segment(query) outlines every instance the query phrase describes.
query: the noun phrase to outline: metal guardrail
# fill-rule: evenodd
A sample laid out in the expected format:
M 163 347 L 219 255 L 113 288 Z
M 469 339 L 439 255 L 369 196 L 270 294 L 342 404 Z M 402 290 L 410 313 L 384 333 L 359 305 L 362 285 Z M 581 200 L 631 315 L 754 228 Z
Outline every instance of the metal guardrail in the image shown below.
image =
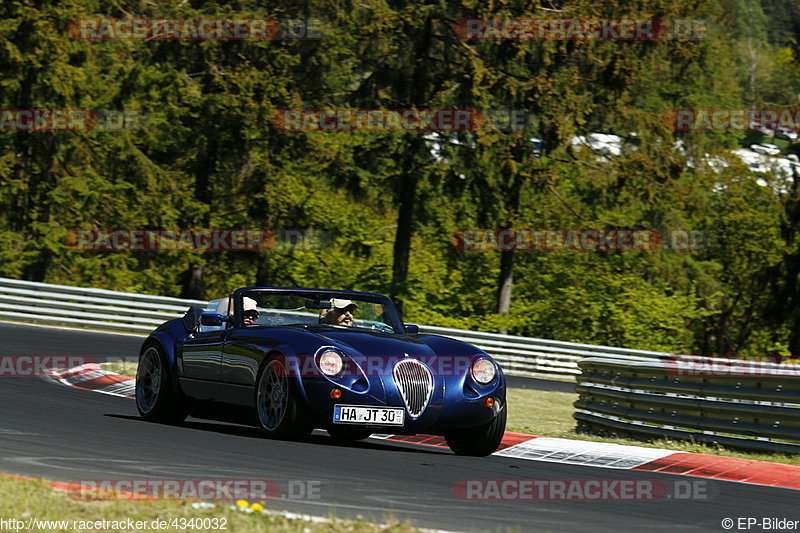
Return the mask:
M 582 372 L 577 378 L 579 399 L 575 404 L 578 428 L 593 432 L 631 434 L 639 436 L 666 437 L 716 443 L 739 448 L 796 453 L 800 453 L 800 365 L 767 363 L 732 359 L 691 356 L 672 356 L 658 360 L 638 357 L 594 357 L 582 359 L 578 364 Z
M 0 319 L 109 330 L 146 334 L 164 321 L 181 316 L 190 305 L 206 306 L 208 302 L 89 288 L 84 288 L 0 278 Z M 671 356 L 666 353 L 635 350 L 463 330 L 422 325 L 419 330 L 424 333 L 441 334 L 476 345 L 497 359 L 507 373 L 525 376 L 572 379 L 581 372 L 577 363 L 588 356 L 632 356 L 657 359 Z
M 139 333 L 147 333 L 165 321 L 181 316 L 191 304 L 205 306 L 208 302 L 89 288 L 84 288 L 0 278 L 0 317 L 19 321 L 103 329 Z
M 420 326 L 421 332 L 443 335 L 479 346 L 499 361 L 507 372 L 516 375 L 573 378 L 581 373 L 577 363 L 587 357 L 606 355 L 611 356 L 631 356 L 658 359 L 674 356 L 665 352 L 657 352 L 619 348 L 597 345 L 584 344 L 483 332 L 477 332 L 433 326 Z

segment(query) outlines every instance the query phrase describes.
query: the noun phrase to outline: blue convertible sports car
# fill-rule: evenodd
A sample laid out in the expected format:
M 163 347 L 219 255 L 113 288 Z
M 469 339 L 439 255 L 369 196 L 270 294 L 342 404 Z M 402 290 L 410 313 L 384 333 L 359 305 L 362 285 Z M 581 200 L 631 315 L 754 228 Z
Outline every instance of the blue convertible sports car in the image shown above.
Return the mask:
M 323 428 L 336 439 L 347 441 L 363 439 L 374 433 L 443 435 L 455 454 L 482 456 L 495 452 L 504 434 L 507 414 L 505 377 L 496 362 L 478 347 L 446 337 L 419 333 L 417 326 L 402 323 L 397 309 L 388 297 L 365 292 L 280 288 L 239 288 L 230 297 L 212 301 L 206 309 L 192 306 L 182 318 L 163 323 L 143 343 L 136 379 L 136 404 L 143 419 L 166 423 L 179 423 L 189 416 L 257 423 L 266 435 L 276 438 L 293 439 L 306 437 L 314 428 Z

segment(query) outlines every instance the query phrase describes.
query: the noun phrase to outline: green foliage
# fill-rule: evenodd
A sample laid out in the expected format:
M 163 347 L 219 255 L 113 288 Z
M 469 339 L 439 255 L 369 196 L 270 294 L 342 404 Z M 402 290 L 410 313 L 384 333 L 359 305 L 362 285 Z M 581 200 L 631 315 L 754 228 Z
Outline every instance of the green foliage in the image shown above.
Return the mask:
M 106 109 L 139 113 L 140 128 L 67 132 L 0 132 L 0 276 L 179 296 L 215 298 L 245 284 L 316 286 L 386 292 L 403 301 L 407 321 L 648 349 L 698 353 L 785 354 L 800 348 L 800 241 L 797 187 L 779 177 L 754 174 L 729 153 L 746 135 L 728 132 L 671 132 L 663 118 L 671 109 L 797 106 L 800 101 L 800 67 L 792 20 L 798 20 L 797 6 L 782 0 L 671 0 L 624 2 L 581 0 L 559 4 L 557 15 L 525 2 L 364 1 L 351 4 L 321 0 L 306 2 L 212 2 L 148 3 L 99 0 L 7 2 L 0 5 L 0 109 Z M 67 249 L 65 239 L 70 229 L 234 228 L 315 230 L 327 233 L 331 241 L 319 249 L 276 248 L 259 252 L 91 252 Z M 69 37 L 68 21 L 83 17 L 321 19 L 323 39 L 291 41 L 86 41 Z M 536 118 L 519 131 L 485 126 L 470 132 L 296 132 L 277 129 L 270 119 L 278 109 L 525 109 Z M 567 252 L 535 251 L 502 254 L 456 250 L 453 232 L 481 228 L 558 229 L 643 229 L 705 232 L 705 248 L 692 251 Z M 708 38 L 652 41 L 572 40 L 459 40 L 452 23 L 461 18 L 539 18 L 545 14 L 565 18 L 645 18 L 705 20 Z M 572 141 L 593 132 L 620 135 L 622 154 L 608 158 Z M 499 285 L 514 280 L 504 302 Z M 544 141 L 540 150 L 530 142 L 534 136 Z

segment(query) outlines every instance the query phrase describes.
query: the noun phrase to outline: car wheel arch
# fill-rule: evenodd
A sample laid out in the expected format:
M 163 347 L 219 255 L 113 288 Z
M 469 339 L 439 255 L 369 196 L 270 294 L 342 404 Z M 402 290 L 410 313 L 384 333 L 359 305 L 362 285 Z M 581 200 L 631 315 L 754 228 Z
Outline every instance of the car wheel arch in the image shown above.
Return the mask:
M 169 366 L 162 343 L 155 339 L 148 338 L 143 344 L 139 358 L 139 366 L 136 373 L 135 397 L 137 409 L 144 420 L 170 424 L 183 423 L 188 413 L 183 396 L 178 386 L 172 370 Z M 142 367 L 142 361 L 146 356 L 149 361 L 149 366 Z M 162 385 L 152 385 L 157 374 Z M 164 386 L 164 381 L 171 381 L 171 386 Z M 139 401 L 145 401 L 147 406 L 142 406 Z M 151 394 L 150 400 L 146 397 Z
M 149 336 L 144 342 L 139 354 L 139 362 L 147 349 L 151 346 L 155 347 L 164 354 L 167 361 L 167 366 L 166 370 L 169 375 L 171 384 L 176 394 L 181 392 L 178 381 L 177 364 L 174 346 L 171 342 L 164 342 L 169 339 L 164 339 L 165 335 L 160 335 L 156 333 Z
M 271 437 L 291 440 L 302 439 L 308 436 L 314 428 L 313 419 L 309 410 L 308 401 L 302 386 L 302 379 L 298 372 L 294 372 L 285 362 L 293 357 L 277 349 L 271 349 L 265 353 L 259 366 L 254 392 L 255 407 L 261 429 Z M 284 359 L 284 368 L 288 366 L 289 370 L 285 377 L 286 388 L 281 386 L 283 393 L 287 398 L 284 403 L 283 414 L 274 427 L 268 425 L 272 420 L 268 422 L 262 418 L 262 402 L 260 398 L 262 392 L 262 380 L 267 380 L 267 387 L 274 386 L 273 377 L 264 376 L 270 367 L 270 363 Z M 266 406 L 266 411 L 274 410 L 274 405 Z M 273 398 L 269 403 L 274 404 L 277 400 Z M 277 372 L 278 368 L 273 368 L 271 372 Z M 266 416 L 271 416 L 267 411 Z M 273 382 L 272 386 L 268 382 Z
M 294 355 L 286 352 L 288 350 L 272 349 L 265 353 L 259 365 L 255 386 L 257 386 L 259 378 L 265 367 L 268 362 L 277 357 L 284 357 L 289 363 L 289 368 L 293 368 L 303 369 L 299 364 L 293 365 L 292 362 L 299 363 L 298 358 Z M 309 401 L 302 377 L 302 371 L 293 371 L 289 370 L 289 378 L 293 380 L 297 391 L 300 395 L 302 400 L 308 405 Z

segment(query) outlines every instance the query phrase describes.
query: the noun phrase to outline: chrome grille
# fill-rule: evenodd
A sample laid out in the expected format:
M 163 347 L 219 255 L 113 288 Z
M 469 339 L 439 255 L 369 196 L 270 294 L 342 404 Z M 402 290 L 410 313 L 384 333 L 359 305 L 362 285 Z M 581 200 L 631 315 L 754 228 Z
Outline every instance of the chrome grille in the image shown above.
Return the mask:
M 400 392 L 409 415 L 413 418 L 419 416 L 427 406 L 433 389 L 433 378 L 429 369 L 419 361 L 415 359 L 403 359 L 395 364 L 393 371 L 393 378 Z

